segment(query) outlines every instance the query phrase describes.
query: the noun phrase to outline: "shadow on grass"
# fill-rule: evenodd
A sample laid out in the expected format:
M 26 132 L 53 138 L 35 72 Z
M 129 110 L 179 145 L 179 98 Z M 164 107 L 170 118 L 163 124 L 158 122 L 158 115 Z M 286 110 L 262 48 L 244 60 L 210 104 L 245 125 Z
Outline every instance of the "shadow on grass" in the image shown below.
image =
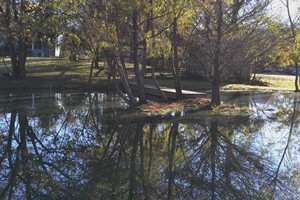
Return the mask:
M 263 81 L 262 80 L 259 76 L 258 78 L 256 77 L 250 80 L 250 85 L 259 86 L 269 86 L 269 84 L 267 82 Z
M 46 76 L 29 76 L 21 80 L 16 80 L 11 77 L 0 77 L 0 89 L 1 93 L 9 93 L 29 91 L 54 91 L 58 92 L 67 91 L 87 91 L 90 89 L 94 91 L 99 90 L 103 90 L 105 86 L 106 80 L 94 79 L 93 80 L 91 85 L 88 84 L 88 77 L 77 75 L 60 76 L 54 75 L 48 75 Z

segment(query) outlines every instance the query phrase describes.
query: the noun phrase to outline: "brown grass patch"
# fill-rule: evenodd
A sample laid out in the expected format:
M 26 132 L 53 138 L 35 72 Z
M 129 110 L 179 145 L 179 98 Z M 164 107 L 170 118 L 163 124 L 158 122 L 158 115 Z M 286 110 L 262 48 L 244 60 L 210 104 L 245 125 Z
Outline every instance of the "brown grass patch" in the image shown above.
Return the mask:
M 158 103 L 152 102 L 145 104 L 142 105 L 137 108 L 141 110 L 141 111 L 150 113 L 155 114 L 165 114 L 169 112 L 175 111 L 188 110 L 197 110 L 205 108 L 210 108 L 210 100 L 206 98 L 194 98 L 192 99 L 180 100 L 168 103 Z

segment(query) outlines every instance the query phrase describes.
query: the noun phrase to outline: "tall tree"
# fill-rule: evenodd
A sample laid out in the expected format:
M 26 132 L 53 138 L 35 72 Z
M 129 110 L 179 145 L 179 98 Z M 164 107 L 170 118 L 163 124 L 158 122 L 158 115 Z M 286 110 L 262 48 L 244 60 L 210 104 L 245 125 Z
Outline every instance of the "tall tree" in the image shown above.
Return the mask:
M 5 3 L 5 12 L 3 15 L 4 19 L 3 22 L 6 32 L 6 36 L 9 42 L 9 48 L 11 59 L 12 67 L 12 71 L 14 78 L 22 78 L 26 76 L 25 64 L 26 60 L 26 42 L 27 38 L 26 34 L 27 29 L 25 20 L 27 15 L 25 11 L 26 9 L 25 3 L 23 0 L 18 2 L 14 0 L 7 0 Z
M 166 30 L 171 47 L 171 51 L 168 56 L 172 59 L 172 69 L 177 99 L 181 98 L 182 94 L 181 73 L 183 56 L 183 52 L 185 48 L 185 41 L 189 36 L 189 34 L 185 34 L 188 26 L 191 25 L 192 14 L 197 14 L 192 11 L 192 1 L 184 0 L 174 0 L 166 2 L 166 8 L 166 16 L 164 20 L 169 22 L 170 25 L 164 26 L 169 28 Z M 164 49 L 165 52 L 168 49 Z
M 3 27 L 1 31 L 5 38 L 7 39 L 10 53 L 12 69 L 12 74 L 14 78 L 19 79 L 26 77 L 26 71 L 25 66 L 27 54 L 27 46 L 28 44 L 34 36 L 35 32 L 43 32 L 40 30 L 43 30 L 41 26 L 42 20 L 43 22 L 49 17 L 51 6 L 51 2 L 45 1 L 27 1 L 23 0 L 19 1 L 15 0 L 7 0 L 1 4 L 1 10 L 0 14 L 1 20 Z
M 241 77 L 241 73 L 250 75 L 249 67 L 255 58 L 267 51 L 273 46 L 275 42 L 271 41 L 271 38 L 266 37 L 268 25 L 265 20 L 266 8 L 270 1 L 266 0 L 261 1 L 253 0 L 249 1 L 239 0 L 231 1 L 217 0 L 206 4 L 201 1 L 197 1 L 198 5 L 196 8 L 199 14 L 195 17 L 194 29 L 195 31 L 191 38 L 192 40 L 189 50 L 189 56 L 195 71 L 208 79 L 212 84 L 212 95 L 211 100 L 212 105 L 219 105 L 221 101 L 220 96 L 220 87 L 223 80 L 231 80 L 235 77 Z
M 289 0 L 281 0 L 282 4 L 285 6 L 287 13 L 288 20 L 289 26 L 291 33 L 290 43 L 291 51 L 287 51 L 290 56 L 288 56 L 293 63 L 293 64 L 295 67 L 295 72 L 296 70 L 295 77 L 295 92 L 299 92 L 299 63 L 300 59 L 299 50 L 299 44 L 298 46 L 299 41 L 299 37 L 300 37 L 298 29 L 299 29 L 299 23 L 300 17 L 299 15 L 293 16 L 291 12 L 291 7 L 290 5 L 291 1 Z
M 172 34 L 171 42 L 172 44 L 172 51 L 173 67 L 174 83 L 175 81 L 176 97 L 179 99 L 181 97 L 182 93 L 182 88 L 180 78 L 180 70 L 178 54 L 178 17 L 176 11 L 177 0 L 174 0 L 172 8 L 173 15 Z

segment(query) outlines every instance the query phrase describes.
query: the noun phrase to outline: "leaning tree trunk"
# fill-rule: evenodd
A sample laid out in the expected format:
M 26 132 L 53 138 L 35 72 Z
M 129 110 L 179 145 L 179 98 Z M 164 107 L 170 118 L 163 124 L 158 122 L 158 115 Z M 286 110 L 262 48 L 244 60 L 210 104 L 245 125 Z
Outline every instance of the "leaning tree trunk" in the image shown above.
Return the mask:
M 119 94 L 129 105 L 136 106 L 137 103 L 134 96 L 133 97 L 132 91 L 129 84 L 128 75 L 126 74 L 125 65 L 121 64 L 120 66 L 116 57 L 114 57 L 113 63 L 109 63 L 113 65 L 110 66 L 110 68 L 112 75 L 114 84 Z M 120 78 L 120 81 L 122 85 L 124 90 L 127 95 L 124 94 L 118 84 L 116 80 L 115 74 L 115 70 L 118 70 Z

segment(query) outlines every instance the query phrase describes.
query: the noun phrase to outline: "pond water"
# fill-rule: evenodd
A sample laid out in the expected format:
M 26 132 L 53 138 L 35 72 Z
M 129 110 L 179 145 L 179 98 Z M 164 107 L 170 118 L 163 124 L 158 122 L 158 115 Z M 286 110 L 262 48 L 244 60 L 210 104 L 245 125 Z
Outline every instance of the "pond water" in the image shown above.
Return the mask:
M 229 93 L 223 96 L 224 101 L 240 106 L 247 106 L 253 110 L 251 115 L 218 114 L 207 111 L 174 112 L 164 116 L 151 116 L 129 108 L 117 95 L 100 93 L 86 94 L 71 93 L 39 94 L 14 94 L 0 95 L 0 199 L 200 199 L 300 199 L 300 129 L 299 125 L 300 115 L 300 96 L 293 93 L 261 93 L 247 94 Z

